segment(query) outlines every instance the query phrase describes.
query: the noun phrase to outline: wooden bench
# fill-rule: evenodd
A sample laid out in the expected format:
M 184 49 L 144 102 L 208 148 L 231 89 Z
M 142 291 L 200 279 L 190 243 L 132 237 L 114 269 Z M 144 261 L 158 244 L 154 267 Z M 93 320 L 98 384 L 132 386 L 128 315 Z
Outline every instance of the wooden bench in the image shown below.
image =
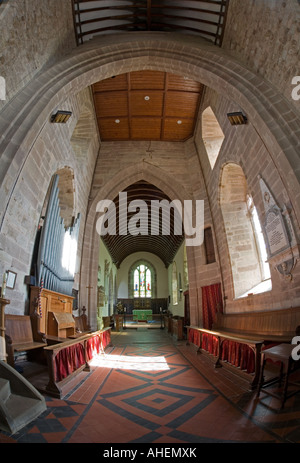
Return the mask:
M 194 343 L 198 348 L 198 352 L 205 351 L 214 356 L 216 367 L 222 366 L 225 362 L 236 367 L 234 371 L 242 374 L 250 379 L 251 388 L 254 389 L 258 386 L 261 364 L 261 353 L 263 349 L 281 343 L 290 343 L 295 334 L 296 329 L 300 324 L 300 308 L 294 308 L 256 312 L 251 312 L 232 314 L 218 314 L 212 330 L 208 330 L 198 327 L 193 326 L 187 327 L 187 343 Z
M 300 307 L 290 308 L 266 311 L 224 314 L 218 313 L 212 328 L 213 330 L 225 332 L 229 334 L 253 338 L 262 338 L 267 342 L 290 342 L 295 333 L 296 328 L 300 323 Z
M 25 352 L 31 351 L 36 349 L 40 349 L 46 346 L 46 341 L 42 333 L 37 333 L 36 332 L 34 336 L 33 333 L 30 316 L 26 316 L 6 314 L 5 317 L 5 333 L 7 357 L 7 361 L 10 365 L 14 367 L 14 359 L 16 355 Z

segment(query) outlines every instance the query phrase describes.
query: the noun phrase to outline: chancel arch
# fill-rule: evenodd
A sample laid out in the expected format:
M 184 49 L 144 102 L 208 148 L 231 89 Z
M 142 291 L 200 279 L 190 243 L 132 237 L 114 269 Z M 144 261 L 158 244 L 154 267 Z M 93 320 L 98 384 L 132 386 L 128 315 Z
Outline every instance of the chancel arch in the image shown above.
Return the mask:
M 104 188 L 99 190 L 90 207 L 87 218 L 87 224 L 83 247 L 81 285 L 83 298 L 85 293 L 85 286 L 92 286 L 97 283 L 98 263 L 97 257 L 99 254 L 99 246 L 101 238 L 97 232 L 96 225 L 98 215 L 96 211 L 97 204 L 101 199 L 106 198 L 113 200 L 123 191 L 128 187 L 135 184 L 140 181 L 146 182 L 162 190 L 165 195 L 171 200 L 178 199 L 183 203 L 185 199 L 193 199 L 189 192 L 180 183 L 169 174 L 155 166 L 142 162 L 140 162 L 125 169 L 120 169 L 107 183 Z M 190 255 L 194 253 L 194 249 L 190 249 Z M 93 319 L 94 314 L 91 314 L 91 324 Z M 82 304 L 86 304 L 85 299 Z M 90 306 L 93 307 L 92 301 Z

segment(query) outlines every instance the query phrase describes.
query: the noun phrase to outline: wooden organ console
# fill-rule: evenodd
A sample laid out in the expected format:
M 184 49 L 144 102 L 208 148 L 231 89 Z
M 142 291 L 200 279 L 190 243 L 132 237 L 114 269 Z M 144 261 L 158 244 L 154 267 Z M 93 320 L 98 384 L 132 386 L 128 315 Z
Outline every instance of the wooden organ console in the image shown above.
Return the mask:
M 43 288 L 41 291 L 39 287 L 31 287 L 30 300 L 30 312 L 34 327 L 37 331 L 45 334 L 49 338 L 53 337 L 60 338 L 67 338 L 75 336 L 75 320 L 72 314 L 73 306 L 73 297 Z

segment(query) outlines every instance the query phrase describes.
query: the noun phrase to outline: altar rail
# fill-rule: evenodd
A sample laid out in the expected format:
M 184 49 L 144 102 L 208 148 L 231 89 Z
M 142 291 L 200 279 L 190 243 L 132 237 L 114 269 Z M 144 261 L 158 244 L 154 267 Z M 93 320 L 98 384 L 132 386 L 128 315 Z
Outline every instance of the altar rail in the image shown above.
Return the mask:
M 103 352 L 107 346 L 111 344 L 111 329 L 110 327 L 80 337 L 74 340 L 70 340 L 43 348 L 47 358 L 49 381 L 44 392 L 52 396 L 59 398 L 63 397 L 65 389 L 74 376 L 82 371 L 90 371 L 89 361 L 96 355 Z
M 248 376 L 250 380 L 250 385 L 252 389 L 256 388 L 259 380 L 260 370 L 261 351 L 265 340 L 257 338 L 249 339 L 245 337 L 239 337 L 222 332 L 214 331 L 192 326 L 187 326 L 187 344 L 192 343 L 198 347 L 198 352 L 204 350 L 215 357 L 215 367 L 221 367 L 223 362 L 227 362 L 236 367 L 241 372 L 245 372 Z

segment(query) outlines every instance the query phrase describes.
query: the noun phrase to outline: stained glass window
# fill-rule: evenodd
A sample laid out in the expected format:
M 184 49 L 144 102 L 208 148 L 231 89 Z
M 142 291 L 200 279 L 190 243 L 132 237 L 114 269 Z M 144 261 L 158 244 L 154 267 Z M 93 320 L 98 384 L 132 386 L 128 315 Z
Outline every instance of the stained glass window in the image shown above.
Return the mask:
M 134 297 L 151 297 L 151 271 L 146 265 L 142 264 L 135 269 L 134 274 Z

